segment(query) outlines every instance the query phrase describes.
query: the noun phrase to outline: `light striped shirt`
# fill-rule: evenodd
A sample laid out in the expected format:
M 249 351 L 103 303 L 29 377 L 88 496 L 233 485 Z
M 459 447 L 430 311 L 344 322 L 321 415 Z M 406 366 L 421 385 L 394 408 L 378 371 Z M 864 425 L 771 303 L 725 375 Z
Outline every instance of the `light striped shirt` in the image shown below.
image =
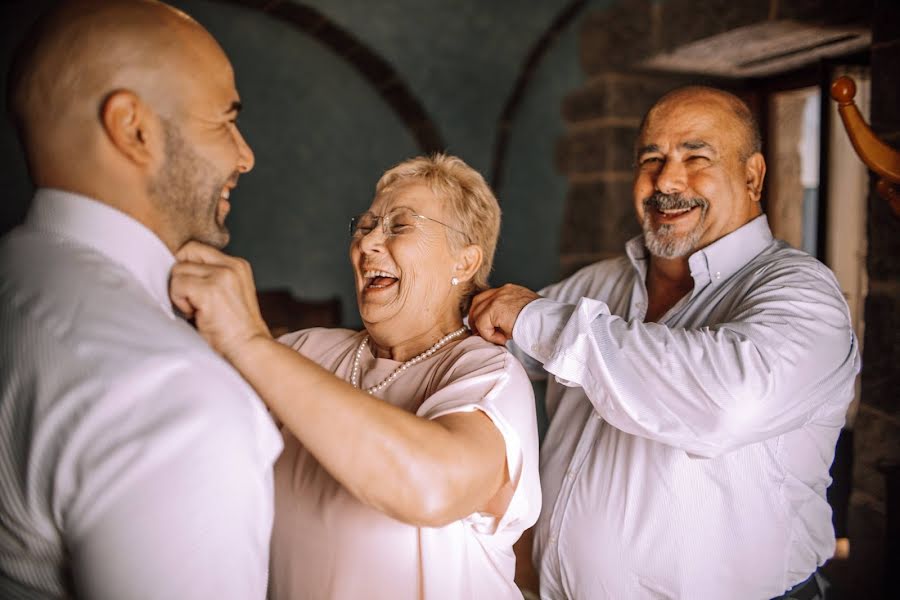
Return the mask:
M 513 341 L 551 373 L 547 395 L 550 426 L 541 450 L 543 508 L 535 533 L 535 555 L 543 599 L 762 599 L 775 597 L 810 576 L 834 551 L 834 536 L 825 495 L 835 443 L 852 395 L 860 360 L 846 304 L 832 273 L 815 259 L 773 238 L 764 215 L 689 257 L 694 289 L 656 323 L 646 323 L 648 255 L 639 237 L 627 243 L 627 257 L 598 263 L 547 289 L 518 316 Z
M 271 467 L 281 448 L 280 437 L 259 400 L 232 368 L 217 356 L 188 324 L 174 315 L 167 293 L 168 275 L 175 258 L 153 233 L 123 213 L 94 200 L 56 190 L 38 190 L 26 223 L 0 241 L 0 530 L 0 594 L 2 598 L 182 599 L 186 598 L 251 599 L 265 596 L 269 539 L 273 509 Z

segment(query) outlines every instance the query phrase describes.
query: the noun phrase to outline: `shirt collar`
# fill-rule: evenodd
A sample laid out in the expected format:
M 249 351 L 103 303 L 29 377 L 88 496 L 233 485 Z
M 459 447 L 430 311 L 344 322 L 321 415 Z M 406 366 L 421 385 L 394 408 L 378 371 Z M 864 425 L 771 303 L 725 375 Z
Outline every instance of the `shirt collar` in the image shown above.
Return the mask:
M 74 193 L 56 189 L 40 188 L 36 192 L 27 220 L 29 227 L 59 235 L 96 250 L 128 271 L 169 316 L 175 316 L 168 293 L 168 279 L 175 257 L 156 234 L 132 217 L 102 202 Z
M 644 244 L 643 234 L 641 234 L 627 241 L 625 248 L 626 254 L 633 267 L 638 272 L 639 278 L 643 285 L 646 280 L 649 262 L 649 253 Z
M 701 275 L 713 285 L 717 286 L 727 280 L 767 247 L 774 240 L 767 221 L 767 217 L 763 214 L 691 255 L 688 261 L 695 283 Z
M 691 255 L 688 262 L 695 282 L 694 294 L 707 283 L 718 285 L 726 281 L 735 273 L 766 248 L 774 240 L 765 213 Z M 626 242 L 626 253 L 633 266 L 640 273 L 642 281 L 646 279 L 649 254 L 643 242 L 643 236 L 639 235 Z

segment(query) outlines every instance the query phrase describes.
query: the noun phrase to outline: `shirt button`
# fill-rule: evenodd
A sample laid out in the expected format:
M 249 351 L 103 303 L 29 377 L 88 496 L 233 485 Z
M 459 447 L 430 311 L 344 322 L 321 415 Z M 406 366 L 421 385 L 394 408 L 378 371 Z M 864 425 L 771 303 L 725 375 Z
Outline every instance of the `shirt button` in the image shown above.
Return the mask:
M 715 274 L 715 279 L 717 280 L 721 279 L 721 273 L 717 271 Z
M 571 479 L 573 476 L 573 474 L 571 470 L 567 470 L 565 474 L 565 478 L 567 479 Z
M 533 353 L 538 354 L 539 352 L 539 348 L 538 344 L 534 344 L 531 348 Z
M 556 544 L 557 540 L 557 536 L 556 534 L 552 534 L 549 538 L 548 542 L 552 545 Z

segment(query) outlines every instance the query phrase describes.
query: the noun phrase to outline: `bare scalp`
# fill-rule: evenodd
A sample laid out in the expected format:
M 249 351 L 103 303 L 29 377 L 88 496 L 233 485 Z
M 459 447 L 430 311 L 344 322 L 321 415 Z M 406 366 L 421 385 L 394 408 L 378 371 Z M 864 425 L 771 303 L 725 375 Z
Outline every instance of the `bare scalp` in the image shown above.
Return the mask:
M 641 141 L 648 126 L 654 119 L 672 107 L 691 102 L 704 103 L 710 111 L 717 106 L 732 117 L 741 137 L 739 149 L 740 159 L 744 161 L 755 153 L 761 152 L 761 134 L 756 120 L 747 104 L 735 95 L 720 89 L 702 86 L 686 86 L 669 92 L 657 101 L 647 112 L 642 121 L 636 147 L 640 147 Z
M 30 155 L 38 140 L 42 148 L 56 141 L 79 139 L 83 129 L 96 124 L 105 97 L 117 90 L 126 89 L 132 91 L 161 112 L 171 111 L 172 86 L 179 83 L 171 74 L 173 61 L 184 60 L 185 51 L 198 42 L 217 44 L 206 31 L 187 15 L 165 4 L 151 0 L 77 0 L 64 2 L 39 20 L 21 45 L 14 60 L 8 83 L 8 103 L 23 142 Z

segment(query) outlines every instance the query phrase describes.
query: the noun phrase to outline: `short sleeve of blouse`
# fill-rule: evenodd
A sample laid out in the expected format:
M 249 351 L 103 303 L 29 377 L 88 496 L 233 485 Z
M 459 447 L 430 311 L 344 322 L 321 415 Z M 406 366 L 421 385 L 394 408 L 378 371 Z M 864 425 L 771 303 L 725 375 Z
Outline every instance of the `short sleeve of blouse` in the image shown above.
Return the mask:
M 449 368 L 442 369 L 437 378 L 437 389 L 423 403 L 416 413 L 423 418 L 434 419 L 453 413 L 479 410 L 488 416 L 503 436 L 510 479 L 515 489 L 506 511 L 499 521 L 493 516 L 475 513 L 466 519 L 479 533 L 492 534 L 503 532 L 516 532 L 516 536 L 534 523 L 539 513 L 541 496 L 538 472 L 538 438 L 533 390 L 524 368 L 505 348 L 491 344 L 478 337 L 472 337 L 453 348 L 446 362 L 451 363 Z

